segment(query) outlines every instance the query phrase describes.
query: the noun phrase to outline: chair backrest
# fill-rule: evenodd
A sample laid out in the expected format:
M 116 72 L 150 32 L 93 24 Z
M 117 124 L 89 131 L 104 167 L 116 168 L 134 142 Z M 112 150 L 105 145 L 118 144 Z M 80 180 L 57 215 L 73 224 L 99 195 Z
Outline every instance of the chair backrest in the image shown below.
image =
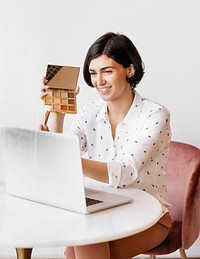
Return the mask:
M 174 221 L 182 222 L 182 246 L 185 250 L 190 247 L 198 237 L 200 229 L 200 149 L 188 144 L 183 143 L 174 141 L 171 141 L 169 158 L 166 167 L 168 187 L 168 201 L 172 204 L 171 215 Z

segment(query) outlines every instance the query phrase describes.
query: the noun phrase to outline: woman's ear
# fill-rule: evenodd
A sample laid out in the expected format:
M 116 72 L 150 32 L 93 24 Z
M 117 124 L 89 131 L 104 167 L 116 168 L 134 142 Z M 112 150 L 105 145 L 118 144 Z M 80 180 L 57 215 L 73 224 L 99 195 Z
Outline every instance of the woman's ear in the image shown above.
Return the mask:
M 130 64 L 130 65 L 127 69 L 127 76 L 128 78 L 132 77 L 135 73 L 135 69 L 133 65 L 134 64 Z

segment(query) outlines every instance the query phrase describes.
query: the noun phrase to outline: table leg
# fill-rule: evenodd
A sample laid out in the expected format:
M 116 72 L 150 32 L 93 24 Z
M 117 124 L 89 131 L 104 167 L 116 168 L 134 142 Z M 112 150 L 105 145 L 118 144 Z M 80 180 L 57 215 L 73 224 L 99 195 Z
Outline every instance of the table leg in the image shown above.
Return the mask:
M 17 259 L 31 259 L 32 248 L 16 248 L 17 255 Z

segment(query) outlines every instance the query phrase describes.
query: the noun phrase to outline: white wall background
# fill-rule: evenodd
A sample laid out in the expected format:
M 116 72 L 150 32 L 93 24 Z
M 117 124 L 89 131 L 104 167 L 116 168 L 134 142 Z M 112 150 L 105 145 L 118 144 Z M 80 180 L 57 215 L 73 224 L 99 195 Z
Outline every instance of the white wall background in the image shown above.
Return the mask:
M 138 87 L 139 94 L 166 105 L 171 113 L 171 123 L 173 134 L 172 139 L 188 143 L 200 147 L 200 104 L 199 100 L 200 94 L 200 0 L 194 0 L 78 0 L 0 0 L 0 125 L 8 125 L 31 128 L 37 128 L 42 119 L 44 109 L 39 97 L 42 76 L 44 76 L 47 64 L 51 63 L 76 66 L 82 67 L 86 52 L 91 43 L 102 34 L 109 31 L 122 32 L 132 39 L 144 60 L 146 71 L 144 78 Z M 81 92 L 78 97 L 78 106 L 80 109 L 85 102 L 97 97 L 95 91 L 84 84 L 81 70 L 79 81 Z M 200 256 L 200 240 L 187 252 L 191 256 Z M 66 124 L 73 120 L 73 115 L 69 115 Z

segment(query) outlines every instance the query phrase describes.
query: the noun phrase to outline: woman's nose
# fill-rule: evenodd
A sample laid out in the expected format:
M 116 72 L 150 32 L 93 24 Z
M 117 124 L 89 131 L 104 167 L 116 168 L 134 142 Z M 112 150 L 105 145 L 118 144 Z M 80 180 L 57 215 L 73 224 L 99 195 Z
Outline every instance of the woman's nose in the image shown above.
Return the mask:
M 98 75 L 97 78 L 97 82 L 96 80 L 97 86 L 99 86 L 103 85 L 107 82 L 106 81 L 102 76 L 103 75 Z

